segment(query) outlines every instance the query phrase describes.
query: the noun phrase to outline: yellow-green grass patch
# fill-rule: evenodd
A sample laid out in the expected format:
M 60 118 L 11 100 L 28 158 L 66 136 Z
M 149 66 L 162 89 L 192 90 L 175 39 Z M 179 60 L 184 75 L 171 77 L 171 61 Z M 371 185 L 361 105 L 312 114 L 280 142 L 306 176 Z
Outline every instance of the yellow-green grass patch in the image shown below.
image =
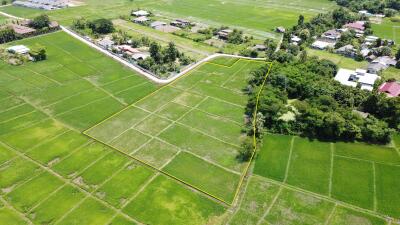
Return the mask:
M 0 167 L 0 188 L 4 190 L 1 191 L 8 193 L 6 192 L 13 190 L 13 186 L 17 185 L 19 183 L 29 179 L 42 171 L 38 166 L 21 158 L 17 158 L 4 164 Z
M 173 176 L 207 192 L 208 193 L 221 199 L 229 203 L 233 201 L 233 200 L 238 183 L 240 175 L 231 172 L 214 165 L 210 163 L 191 154 L 182 152 L 177 155 L 163 170 L 173 175 Z
M 69 186 L 65 186 L 59 190 L 54 194 L 44 201 L 36 208 L 29 214 L 31 218 L 35 223 L 40 224 L 52 224 L 59 219 L 76 205 L 80 200 L 84 198 L 84 194 L 76 188 Z
M 15 153 L 11 150 L 1 145 L 0 146 L 0 166 L 1 168 L 2 164 L 8 161 L 16 156 L 16 153 Z
M 261 218 L 266 211 L 272 204 L 274 198 L 277 194 L 280 187 L 267 181 L 263 178 L 258 176 L 251 176 L 246 188 L 246 192 L 240 206 L 240 209 L 247 212 L 252 215 L 257 216 L 255 217 Z
M 3 207 L 4 208 L 0 208 L 0 225 L 24 225 L 29 223 L 25 220 L 16 212 L 11 209 Z
M 159 137 L 167 142 L 172 144 L 176 146 L 185 151 L 191 152 L 200 156 L 208 159 L 225 167 L 232 169 L 239 172 L 242 167 L 238 162 L 236 158 L 239 148 L 217 140 L 210 137 L 204 134 L 189 128 L 179 125 L 175 124 L 160 134 Z
M 131 221 L 132 220 L 127 219 L 127 218 L 120 215 L 116 216 L 109 224 L 110 225 L 136 225 L 136 223 Z
M 63 183 L 60 179 L 47 172 L 45 172 L 16 188 L 10 193 L 6 195 L 6 199 L 17 209 L 23 212 L 26 212 L 61 186 Z
M 91 198 L 88 198 L 81 204 L 77 207 L 64 218 L 58 224 L 62 225 L 81 224 L 89 224 L 93 225 L 102 224 L 106 224 L 110 220 L 114 213 L 111 209 L 98 201 Z
M 236 105 L 230 104 L 216 99 L 210 98 L 208 98 L 197 107 L 198 109 L 203 110 L 207 112 L 236 122 L 242 124 L 244 121 L 244 107 L 240 107 Z
M 54 163 L 54 160 L 59 160 L 67 155 L 79 147 L 86 143 L 88 143 L 88 139 L 80 134 L 74 131 L 69 131 L 57 137 L 34 148 L 27 153 L 30 157 L 42 163 L 43 164 Z
M 224 207 L 210 199 L 179 184 L 175 181 L 163 176 L 158 176 L 155 180 L 150 183 L 138 196 L 123 209 L 124 212 L 140 221 L 144 221 L 151 224 L 156 225 L 173 224 L 177 225 L 196 224 L 207 224 L 213 217 L 221 215 L 224 211 Z
M 288 190 L 290 189 L 283 189 L 280 194 L 278 198 L 272 207 L 269 213 L 265 219 L 267 223 L 274 224 L 323 224 L 328 218 L 330 213 L 334 206 L 334 203 L 326 201 L 304 193 Z
M 154 173 L 154 172 L 149 169 L 145 167 L 132 164 L 128 164 L 130 165 L 125 166 L 123 170 L 119 172 L 101 187 L 97 190 L 97 194 L 102 197 L 105 201 L 118 208 L 128 201 L 130 197 L 134 195 L 139 189 Z
M 329 219 L 329 224 L 334 225 L 384 225 L 388 223 L 383 219 L 379 218 L 375 216 L 351 209 L 345 208 L 341 206 L 337 206 L 330 220 Z
M 126 164 L 129 160 L 128 158 L 120 154 L 115 152 L 111 152 L 91 166 L 77 177 L 76 182 L 84 188 L 90 190 L 95 189 L 102 183 L 108 179 L 111 175 L 115 173 Z
M 149 143 L 142 147 L 136 152 L 133 155 L 134 157 L 151 165 L 156 168 L 159 168 L 168 162 L 179 150 L 177 147 L 156 139 L 152 139 Z
M 65 158 L 53 166 L 52 169 L 59 173 L 65 177 L 68 177 L 79 173 L 90 164 L 111 151 L 108 147 L 97 143 L 93 143 L 89 145 L 79 149 L 66 158 Z

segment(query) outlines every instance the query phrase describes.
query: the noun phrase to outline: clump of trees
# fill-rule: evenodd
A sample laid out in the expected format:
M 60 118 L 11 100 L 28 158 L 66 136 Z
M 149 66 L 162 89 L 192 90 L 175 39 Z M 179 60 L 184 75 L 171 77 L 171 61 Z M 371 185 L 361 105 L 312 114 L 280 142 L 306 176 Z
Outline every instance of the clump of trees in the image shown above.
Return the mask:
M 179 72 L 180 66 L 184 66 L 190 64 L 194 60 L 187 56 L 183 53 L 179 52 L 174 43 L 170 42 L 167 47 L 163 47 L 159 44 L 155 42 L 152 42 L 149 47 L 150 57 L 145 59 L 138 62 L 138 65 L 145 69 L 149 70 L 154 73 L 163 75 L 168 73 L 175 72 Z
M 389 16 L 393 15 L 394 11 L 400 10 L 400 2 L 397 0 L 335 0 L 338 5 L 349 8 L 351 10 L 356 12 L 362 10 L 367 10 L 368 12 L 378 14 L 378 13 L 383 14 Z
M 31 48 L 30 54 L 31 58 L 32 57 L 35 62 L 46 60 L 47 57 L 45 47 L 38 44 Z
M 17 36 L 15 32 L 12 28 L 8 27 L 4 27 L 6 28 L 0 29 L 0 44 L 1 44 L 5 43 L 10 42 L 17 39 Z
M 44 14 L 43 14 L 36 17 L 29 22 L 29 26 L 33 28 L 38 29 L 48 28 L 51 22 L 48 16 Z
M 116 30 L 111 20 L 102 18 L 90 21 L 88 21 L 84 18 L 79 18 L 74 20 L 72 24 L 72 28 L 76 30 L 81 30 L 90 29 L 92 33 L 97 35 L 102 34 L 107 34 L 112 33 Z
M 380 94 L 342 85 L 332 79 L 337 71 L 337 65 L 327 60 L 319 60 L 313 57 L 309 58 L 305 55 L 301 58 L 294 60 L 275 61 L 274 68 L 270 73 L 267 80 L 266 87 L 262 89 L 262 93 L 259 100 L 258 110 L 263 116 L 263 126 L 270 131 L 278 133 L 301 135 L 324 140 L 361 141 L 385 144 L 390 142 L 391 132 L 395 130 L 400 131 L 400 98 L 386 98 L 384 94 Z M 246 109 L 247 116 L 252 119 L 256 103 L 256 97 L 268 68 L 265 66 L 253 71 L 246 90 L 249 97 Z M 292 119 L 284 119 L 288 113 L 295 114 Z M 360 112 L 369 113 L 368 117 L 364 118 Z M 252 130 L 249 125 L 247 133 L 252 134 Z

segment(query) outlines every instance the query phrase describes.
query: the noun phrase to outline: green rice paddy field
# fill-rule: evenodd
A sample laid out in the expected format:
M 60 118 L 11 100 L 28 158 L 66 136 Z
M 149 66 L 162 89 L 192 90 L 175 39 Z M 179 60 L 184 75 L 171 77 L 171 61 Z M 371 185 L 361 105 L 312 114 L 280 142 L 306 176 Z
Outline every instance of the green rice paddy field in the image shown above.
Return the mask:
M 49 13 L 53 18 L 64 24 L 70 24 L 73 19 L 83 15 L 87 18 L 97 18 L 102 17 L 115 19 L 122 15 L 128 15 L 132 9 L 142 8 L 152 10 L 156 13 L 171 17 L 186 17 L 196 22 L 202 22 L 218 26 L 223 25 L 234 26 L 239 27 L 255 34 L 267 34 L 278 26 L 291 26 L 297 22 L 299 13 L 302 13 L 307 18 L 335 7 L 334 3 L 328 0 L 319 1 L 317 0 L 301 0 L 295 1 L 285 0 L 281 1 L 275 0 L 266 1 L 240 0 L 227 1 L 221 0 L 187 0 L 183 1 L 175 0 L 145 0 L 134 1 L 120 0 L 85 0 L 85 5 L 83 6 L 54 11 Z M 10 7 L 0 8 L 0 10 L 21 17 L 32 17 L 44 11 L 11 6 Z
M 16 66 L 0 63 L 0 224 L 66 224 L 94 225 L 105 224 L 318 224 L 386 224 L 389 220 L 382 215 L 398 218 L 398 179 L 393 179 L 398 173 L 399 157 L 393 148 L 336 143 L 311 142 L 295 137 L 266 135 L 266 140 L 255 163 L 254 174 L 250 175 L 242 187 L 238 199 L 233 199 L 246 164 L 237 162 L 235 157 L 240 146 L 243 112 L 247 100 L 242 91 L 250 70 L 268 63 L 228 58 L 220 58 L 202 65 L 170 85 L 160 88 L 108 58 L 61 32 L 17 42 L 29 46 L 37 43 L 47 47 L 48 60 Z M 350 176 L 355 179 L 344 179 Z

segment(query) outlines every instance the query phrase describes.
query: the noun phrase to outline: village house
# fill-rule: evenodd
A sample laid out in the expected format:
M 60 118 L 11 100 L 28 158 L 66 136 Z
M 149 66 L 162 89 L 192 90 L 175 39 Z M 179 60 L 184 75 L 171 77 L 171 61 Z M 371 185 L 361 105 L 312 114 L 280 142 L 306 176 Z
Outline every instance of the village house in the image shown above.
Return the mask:
M 70 1 L 68 0 L 34 0 L 20 1 L 18 0 L 13 2 L 13 5 L 18 6 L 26 7 L 31 8 L 47 10 L 53 10 L 65 8 L 69 6 L 70 5 Z
M 140 53 L 135 53 L 131 55 L 131 58 L 136 61 L 144 60 L 150 57 L 150 54 L 148 53 L 144 53 L 138 52 Z
M 146 11 L 142 10 L 137 10 L 139 11 L 134 11 L 133 10 L 132 15 L 137 17 L 148 16 L 150 15 L 150 13 Z
M 341 32 L 340 32 L 335 29 L 331 29 L 333 30 L 329 30 L 325 32 L 321 35 L 321 37 L 329 40 L 337 41 L 341 36 Z
M 141 16 L 136 18 L 135 18 L 132 20 L 134 23 L 143 24 L 151 20 L 145 16 Z
M 185 28 L 193 24 L 190 21 L 182 19 L 177 19 L 175 20 L 170 23 L 171 25 L 176 27 Z
M 283 27 L 281 26 L 276 28 L 276 32 L 281 33 L 285 33 L 286 31 L 287 30 Z
M 335 43 L 335 42 L 323 40 L 321 39 L 317 40 L 310 46 L 313 48 L 321 50 L 327 49 L 329 47 L 334 47 Z
M 372 91 L 375 83 L 380 78 L 378 75 L 369 73 L 365 70 L 360 69 L 354 70 L 356 71 L 345 69 L 339 69 L 338 73 L 337 74 L 334 79 L 339 82 L 343 85 L 354 87 L 357 87 L 358 84 L 362 90 L 365 90 Z
M 139 50 L 128 45 L 118 45 L 120 46 L 116 46 L 115 49 L 121 54 L 126 54 L 130 56 L 131 56 L 137 53 L 141 53 L 140 52 Z
M 34 29 L 29 27 L 16 24 L 9 24 L 10 28 L 12 28 L 17 35 L 24 36 L 24 37 L 32 35 L 37 31 Z
M 369 64 L 367 69 L 368 73 L 375 73 L 375 74 L 383 70 L 385 70 L 391 66 L 395 66 L 397 62 L 396 60 L 388 56 L 383 56 L 375 59 Z
M 266 51 L 267 47 L 266 46 L 261 44 L 258 44 L 252 47 L 252 49 L 256 51 Z
M 386 82 L 384 83 L 379 87 L 378 92 L 382 93 L 386 93 L 388 97 L 399 97 L 400 95 L 400 83 L 394 81 L 392 82 Z
M 104 49 L 110 50 L 115 43 L 108 37 L 106 37 L 102 39 L 97 42 L 98 45 Z
M 291 38 L 291 43 L 295 45 L 298 45 L 302 40 L 302 39 L 295 35 L 294 34 Z
M 365 22 L 363 21 L 357 21 L 355 22 L 346 24 L 342 27 L 349 29 L 349 30 L 353 30 L 357 33 L 359 34 L 363 34 L 365 30 Z
M 224 39 L 224 40 L 228 39 L 229 35 L 234 31 L 230 29 L 223 29 L 225 30 L 220 30 L 217 34 L 220 39 Z
M 17 46 L 12 46 L 6 49 L 9 52 L 15 54 L 26 54 L 30 52 L 30 49 L 23 45 L 15 45 Z
M 150 26 L 151 27 L 154 29 L 157 27 L 161 26 L 165 26 L 168 25 L 164 22 L 160 21 L 155 21 L 151 23 Z
M 347 57 L 351 57 L 351 58 L 355 57 L 356 53 L 356 50 L 354 46 L 352 45 L 346 45 L 342 47 L 337 49 L 336 52 L 338 54 L 340 54 Z

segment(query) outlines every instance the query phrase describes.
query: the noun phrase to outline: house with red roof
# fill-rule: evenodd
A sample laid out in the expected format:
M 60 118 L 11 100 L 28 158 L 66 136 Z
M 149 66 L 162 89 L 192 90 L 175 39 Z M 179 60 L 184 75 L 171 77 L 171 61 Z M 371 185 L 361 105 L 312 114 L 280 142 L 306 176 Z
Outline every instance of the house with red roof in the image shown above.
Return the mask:
M 380 86 L 378 90 L 381 93 L 385 93 L 390 97 L 396 97 L 400 96 L 400 83 L 394 82 L 386 82 Z
M 353 30 L 358 33 L 363 33 L 365 29 L 365 22 L 361 21 L 356 21 L 356 22 L 345 24 L 344 27 L 345 28 L 352 30 Z

